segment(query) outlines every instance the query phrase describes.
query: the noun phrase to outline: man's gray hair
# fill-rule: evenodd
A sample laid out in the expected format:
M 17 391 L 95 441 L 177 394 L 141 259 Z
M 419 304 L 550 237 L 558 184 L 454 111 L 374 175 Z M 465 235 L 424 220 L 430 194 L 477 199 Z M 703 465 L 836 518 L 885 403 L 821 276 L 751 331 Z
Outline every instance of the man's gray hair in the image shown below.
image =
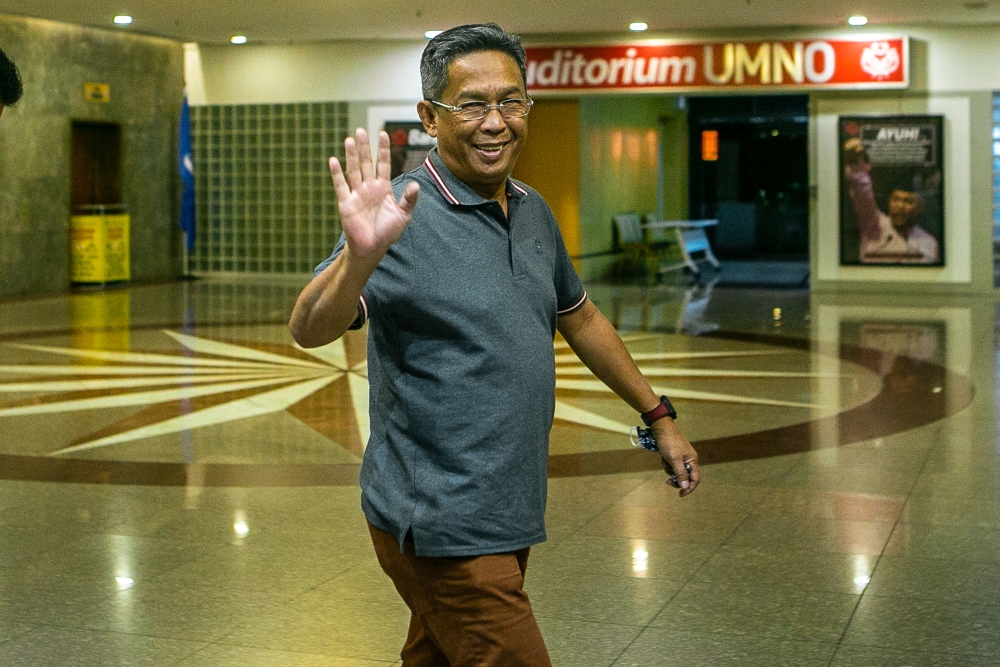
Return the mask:
M 448 84 L 448 68 L 453 61 L 468 54 L 487 51 L 497 51 L 511 56 L 518 65 L 526 88 L 526 55 L 519 37 L 511 34 L 495 23 L 465 25 L 452 28 L 431 39 L 423 52 L 420 67 L 423 97 L 427 100 L 438 100 Z

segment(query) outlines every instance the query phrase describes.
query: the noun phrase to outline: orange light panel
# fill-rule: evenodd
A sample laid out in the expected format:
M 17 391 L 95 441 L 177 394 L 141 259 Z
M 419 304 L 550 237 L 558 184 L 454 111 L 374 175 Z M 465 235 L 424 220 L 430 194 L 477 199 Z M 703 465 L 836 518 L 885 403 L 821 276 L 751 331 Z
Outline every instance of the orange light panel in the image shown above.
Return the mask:
M 703 161 L 718 161 L 719 142 L 718 131 L 714 130 L 706 130 L 702 132 L 702 157 Z

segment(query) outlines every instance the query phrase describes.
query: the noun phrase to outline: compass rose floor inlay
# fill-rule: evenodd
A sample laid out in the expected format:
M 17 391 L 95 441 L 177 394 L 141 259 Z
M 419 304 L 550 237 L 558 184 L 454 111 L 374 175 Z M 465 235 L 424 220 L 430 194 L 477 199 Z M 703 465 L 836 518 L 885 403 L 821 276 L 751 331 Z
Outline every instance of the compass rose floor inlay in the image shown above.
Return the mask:
M 64 335 L 35 336 L 29 341 L 8 341 L 0 350 L 0 426 L 8 434 L 0 448 L 6 478 L 182 485 L 193 483 L 233 485 L 337 485 L 354 483 L 369 431 L 365 332 L 353 332 L 325 347 L 305 350 L 295 345 L 283 324 L 172 329 L 133 329 L 125 346 L 113 339 L 87 340 Z M 717 334 L 699 338 L 663 333 L 626 333 L 622 338 L 657 392 L 669 395 L 679 406 L 686 434 L 697 445 L 704 463 L 749 459 L 846 444 L 919 426 L 963 407 L 954 400 L 966 381 L 935 364 L 902 357 L 885 367 L 884 354 L 858 347 L 810 345 L 797 339 Z M 550 450 L 551 472 L 554 476 L 600 474 L 655 469 L 657 459 L 629 446 L 628 434 L 637 417 L 581 363 L 564 342 L 555 340 L 557 398 Z M 918 414 L 906 413 L 916 396 L 925 408 Z M 902 392 L 894 378 L 901 374 L 912 379 Z

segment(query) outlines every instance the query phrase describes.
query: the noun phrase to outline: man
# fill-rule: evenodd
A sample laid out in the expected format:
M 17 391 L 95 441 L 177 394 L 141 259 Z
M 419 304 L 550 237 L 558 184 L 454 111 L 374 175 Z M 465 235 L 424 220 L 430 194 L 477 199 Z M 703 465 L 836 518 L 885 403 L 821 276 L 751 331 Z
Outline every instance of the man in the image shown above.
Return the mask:
M 655 397 L 611 325 L 588 299 L 569 259 L 551 211 L 536 192 L 508 177 L 525 139 L 530 102 L 526 93 L 524 52 L 519 40 L 494 24 L 455 27 L 430 41 L 420 62 L 424 99 L 417 108 L 425 129 L 439 143 L 421 167 L 389 182 L 389 138 L 381 132 L 374 168 L 365 131 L 345 141 L 346 174 L 336 159 L 329 160 L 345 234 L 299 297 L 290 320 L 291 333 L 303 347 L 321 346 L 369 320 L 368 370 L 370 387 L 371 435 L 361 470 L 362 504 L 379 561 L 413 614 L 402 654 L 404 667 L 506 667 L 551 665 L 523 587 L 529 547 L 544 540 L 547 450 L 554 409 L 554 336 L 557 329 L 594 373 L 651 422 L 662 456 L 676 470 L 682 497 L 694 491 L 699 479 L 696 452 L 674 424 L 669 402 Z
M 22 85 L 17 67 L 0 48 L 0 115 L 2 115 L 5 106 L 12 106 L 21 98 L 23 91 Z
M 917 218 L 923 210 L 923 199 L 909 184 L 891 189 L 886 213 L 879 210 L 875 200 L 870 173 L 871 168 L 860 139 L 853 138 L 846 141 L 844 149 L 845 175 L 861 238 L 860 259 L 863 263 L 937 264 L 940 260 L 939 243 L 933 236 L 917 224 Z

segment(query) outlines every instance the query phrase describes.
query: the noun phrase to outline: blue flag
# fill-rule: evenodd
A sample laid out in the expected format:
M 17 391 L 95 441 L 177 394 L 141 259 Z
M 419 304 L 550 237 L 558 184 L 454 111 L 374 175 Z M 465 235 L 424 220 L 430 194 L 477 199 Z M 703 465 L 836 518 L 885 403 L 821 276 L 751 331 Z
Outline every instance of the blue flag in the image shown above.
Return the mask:
M 179 150 L 179 170 L 183 185 L 183 191 L 180 215 L 180 227 L 185 232 L 186 246 L 189 252 L 193 251 L 195 246 L 195 186 L 190 121 L 190 112 L 186 92 L 182 104 L 180 123 Z

